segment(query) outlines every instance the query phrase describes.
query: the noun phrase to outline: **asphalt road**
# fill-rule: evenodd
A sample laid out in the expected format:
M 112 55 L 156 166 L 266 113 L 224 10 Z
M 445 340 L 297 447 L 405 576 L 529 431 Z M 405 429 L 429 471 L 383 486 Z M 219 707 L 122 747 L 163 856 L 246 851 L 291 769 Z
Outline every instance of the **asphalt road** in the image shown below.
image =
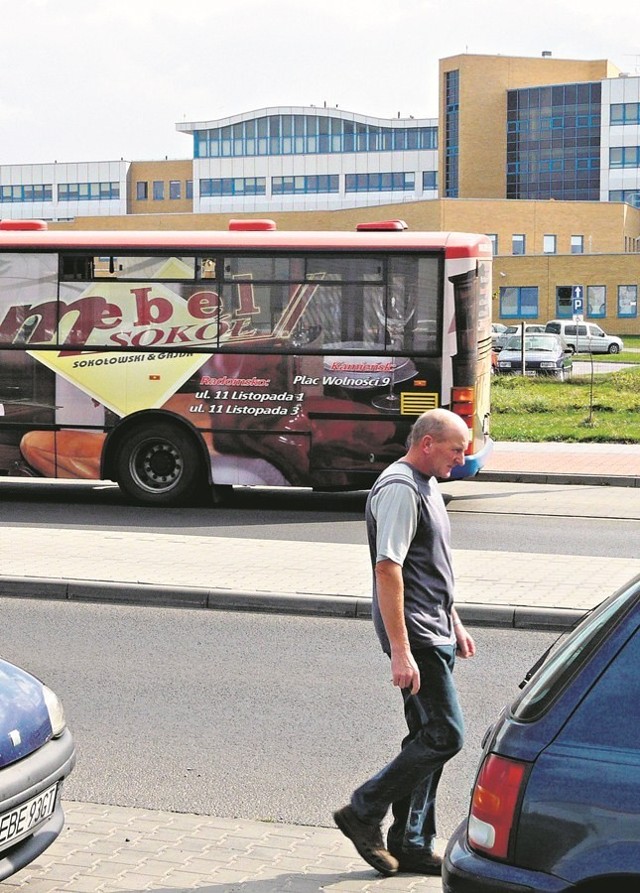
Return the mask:
M 84 801 L 316 825 L 331 825 L 331 811 L 344 802 L 353 787 L 391 758 L 404 733 L 399 693 L 391 686 L 387 659 L 380 652 L 370 623 L 365 621 L 1 599 L 0 654 L 44 678 L 63 699 L 78 746 L 78 765 L 65 787 L 65 797 Z M 477 629 L 478 657 L 458 663 L 456 672 L 467 724 L 467 746 L 444 773 L 440 810 L 440 833 L 447 836 L 465 813 L 482 735 L 505 701 L 515 694 L 519 680 L 556 635 L 547 633 Z

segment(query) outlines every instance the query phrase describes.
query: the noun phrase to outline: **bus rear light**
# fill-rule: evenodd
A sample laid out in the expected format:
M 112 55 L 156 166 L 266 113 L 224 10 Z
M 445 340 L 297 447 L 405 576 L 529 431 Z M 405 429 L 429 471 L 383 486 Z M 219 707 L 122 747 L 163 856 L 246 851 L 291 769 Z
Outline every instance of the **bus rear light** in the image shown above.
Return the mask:
M 469 442 L 465 454 L 471 454 L 473 451 L 473 436 L 475 409 L 475 392 L 473 387 L 454 387 L 452 390 L 452 403 L 451 408 L 453 412 L 461 417 L 470 430 Z
M 227 228 L 231 231 L 273 231 L 277 229 L 275 221 L 268 219 L 231 219 Z
M 527 764 L 490 753 L 484 760 L 474 787 L 467 831 L 468 840 L 471 847 L 498 859 L 506 859 L 509 852 L 509 844 L 526 777 Z
M 356 231 L 401 231 L 408 230 L 408 226 L 405 221 L 398 219 L 391 219 L 391 220 L 362 223 L 356 225 Z
M 454 387 L 452 390 L 453 401 L 463 403 L 474 403 L 475 391 L 473 387 Z

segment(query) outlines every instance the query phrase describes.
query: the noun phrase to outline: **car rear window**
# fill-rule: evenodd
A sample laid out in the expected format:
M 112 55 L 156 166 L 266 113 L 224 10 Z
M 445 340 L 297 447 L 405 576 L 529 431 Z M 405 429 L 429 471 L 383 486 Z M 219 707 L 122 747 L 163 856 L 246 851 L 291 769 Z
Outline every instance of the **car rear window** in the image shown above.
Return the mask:
M 542 666 L 532 677 L 511 707 L 512 716 L 521 721 L 532 721 L 542 715 L 559 695 L 570 680 L 589 659 L 601 642 L 620 619 L 636 602 L 640 597 L 640 580 L 636 579 L 631 586 L 620 591 L 602 603 L 581 622 L 577 628 L 559 639 L 557 646 Z

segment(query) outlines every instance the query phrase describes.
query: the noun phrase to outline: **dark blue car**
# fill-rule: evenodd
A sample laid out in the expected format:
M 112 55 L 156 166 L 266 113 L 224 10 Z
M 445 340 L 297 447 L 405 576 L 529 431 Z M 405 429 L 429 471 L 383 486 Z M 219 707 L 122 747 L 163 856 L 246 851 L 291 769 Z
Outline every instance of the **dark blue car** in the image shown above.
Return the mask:
M 0 882 L 15 873 L 39 856 L 56 838 L 62 829 L 64 820 L 61 802 L 62 782 L 71 771 L 75 762 L 75 748 L 72 736 L 67 727 L 61 702 L 53 691 L 36 678 L 8 662 L 0 660 Z
M 530 891 L 597 893 L 635 893 L 640 889 L 640 576 L 592 611 L 573 632 L 563 638 L 523 685 L 522 691 L 486 734 L 468 818 L 459 826 L 447 846 L 443 875 L 444 893 L 524 893 Z

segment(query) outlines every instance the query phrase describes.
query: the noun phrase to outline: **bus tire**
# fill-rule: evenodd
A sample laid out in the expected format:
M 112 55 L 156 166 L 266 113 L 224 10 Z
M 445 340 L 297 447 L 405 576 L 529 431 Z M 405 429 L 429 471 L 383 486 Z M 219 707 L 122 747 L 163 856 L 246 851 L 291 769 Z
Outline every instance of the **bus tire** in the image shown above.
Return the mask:
M 155 421 L 145 426 L 137 426 L 125 434 L 118 448 L 115 464 L 116 479 L 121 489 L 136 502 L 148 505 L 174 506 L 183 505 L 193 500 L 206 483 L 200 452 L 194 439 L 183 427 L 162 421 Z

